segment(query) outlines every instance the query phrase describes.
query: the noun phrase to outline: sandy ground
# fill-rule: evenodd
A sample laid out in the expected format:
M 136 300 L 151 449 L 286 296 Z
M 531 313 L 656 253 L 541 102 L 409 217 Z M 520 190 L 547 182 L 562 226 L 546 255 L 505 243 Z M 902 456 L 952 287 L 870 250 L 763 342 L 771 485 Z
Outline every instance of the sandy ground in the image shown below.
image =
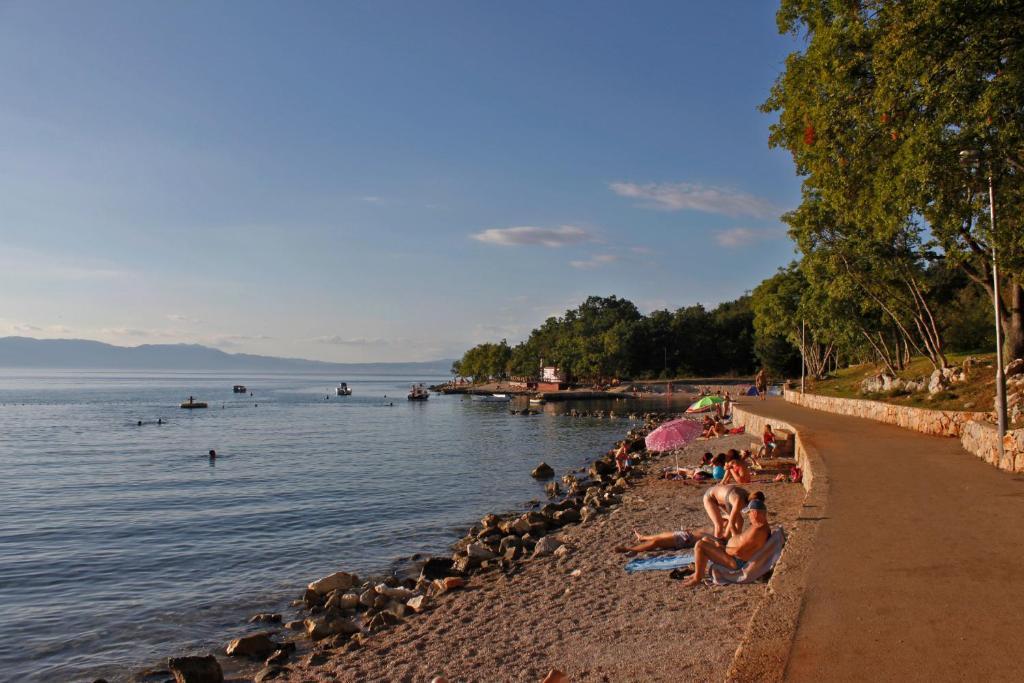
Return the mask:
M 560 561 L 552 557 L 529 560 L 511 577 L 498 572 L 474 575 L 465 589 L 439 596 L 432 610 L 373 636 L 360 650 L 325 650 L 326 661 L 319 665 L 292 663 L 286 681 L 428 681 L 437 674 L 454 681 L 540 681 L 552 667 L 565 671 L 573 682 L 722 680 L 750 616 L 767 589 L 764 583 L 725 587 L 705 586 L 686 591 L 665 572 L 624 573 L 626 558 L 611 549 L 630 540 L 632 527 L 645 532 L 708 527 L 701 500 L 703 488 L 662 480 L 650 475 L 636 481 L 618 508 L 588 523 L 569 526 L 556 535 L 575 551 Z M 760 483 L 750 487 L 766 492 L 771 524 L 793 525 L 805 491 L 797 484 Z M 717 451 L 750 445 L 750 435 L 694 443 L 680 458 L 680 464 L 694 464 L 711 445 Z M 671 457 L 651 465 L 653 470 L 672 463 Z

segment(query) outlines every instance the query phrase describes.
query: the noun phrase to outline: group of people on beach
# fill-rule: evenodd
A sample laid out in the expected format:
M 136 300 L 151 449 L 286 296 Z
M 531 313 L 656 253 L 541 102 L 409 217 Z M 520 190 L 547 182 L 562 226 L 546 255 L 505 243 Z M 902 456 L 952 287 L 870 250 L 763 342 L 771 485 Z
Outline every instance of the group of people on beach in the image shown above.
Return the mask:
M 704 581 L 710 561 L 729 569 L 742 571 L 754 555 L 768 542 L 771 532 L 768 526 L 765 494 L 759 490 L 751 492 L 745 487 L 753 481 L 752 466 L 759 467 L 758 456 L 769 457 L 776 447 L 776 436 L 770 424 L 766 424 L 762 437 L 762 445 L 756 456 L 749 450 L 730 449 L 724 453 L 704 452 L 700 466 L 693 468 L 665 468 L 665 478 L 681 478 L 688 483 L 711 484 L 703 494 L 703 504 L 711 525 L 711 530 L 683 530 L 644 535 L 634 530 L 636 541 L 633 545 L 616 547 L 619 552 L 640 552 L 694 548 L 694 560 L 691 574 L 682 585 L 693 588 Z

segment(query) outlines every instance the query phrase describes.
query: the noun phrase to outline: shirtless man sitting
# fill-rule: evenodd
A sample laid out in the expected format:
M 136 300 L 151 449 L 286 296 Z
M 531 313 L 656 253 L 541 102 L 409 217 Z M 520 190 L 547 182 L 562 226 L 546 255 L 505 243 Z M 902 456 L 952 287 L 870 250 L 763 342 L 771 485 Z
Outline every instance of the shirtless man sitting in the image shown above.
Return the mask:
M 732 535 L 724 546 L 718 541 L 710 537 L 702 537 L 694 547 L 695 559 L 694 563 L 695 573 L 683 583 L 683 587 L 694 587 L 700 584 L 705 577 L 709 561 L 737 570 L 742 570 L 754 554 L 766 544 L 770 532 L 767 521 L 767 510 L 764 502 L 759 498 L 754 497 L 742 511 L 748 515 L 749 525 L 741 533 Z

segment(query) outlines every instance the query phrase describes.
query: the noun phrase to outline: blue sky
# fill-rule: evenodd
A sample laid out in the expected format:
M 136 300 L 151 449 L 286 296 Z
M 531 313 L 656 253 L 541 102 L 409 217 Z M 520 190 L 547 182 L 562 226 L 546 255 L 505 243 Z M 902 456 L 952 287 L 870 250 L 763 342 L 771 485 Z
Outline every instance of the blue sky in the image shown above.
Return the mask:
M 457 355 L 470 343 L 505 337 L 517 342 L 539 323 L 593 294 L 625 296 L 646 311 L 734 299 L 794 257 L 778 215 L 799 202 L 799 184 L 787 153 L 767 149 L 769 117 L 756 110 L 795 44 L 775 32 L 774 3 L 592 2 L 4 2 L 0 2 L 0 335 L 92 338 L 119 344 L 197 342 L 237 351 L 344 361 L 429 359 Z

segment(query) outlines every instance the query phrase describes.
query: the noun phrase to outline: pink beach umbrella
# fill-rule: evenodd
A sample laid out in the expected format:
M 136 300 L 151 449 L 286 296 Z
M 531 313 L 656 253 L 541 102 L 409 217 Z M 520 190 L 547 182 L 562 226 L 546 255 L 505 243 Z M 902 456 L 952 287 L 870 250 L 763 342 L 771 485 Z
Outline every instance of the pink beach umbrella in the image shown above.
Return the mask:
M 646 436 L 645 443 L 647 450 L 660 452 L 670 450 L 687 444 L 695 440 L 704 431 L 700 422 L 683 418 L 664 423 Z

